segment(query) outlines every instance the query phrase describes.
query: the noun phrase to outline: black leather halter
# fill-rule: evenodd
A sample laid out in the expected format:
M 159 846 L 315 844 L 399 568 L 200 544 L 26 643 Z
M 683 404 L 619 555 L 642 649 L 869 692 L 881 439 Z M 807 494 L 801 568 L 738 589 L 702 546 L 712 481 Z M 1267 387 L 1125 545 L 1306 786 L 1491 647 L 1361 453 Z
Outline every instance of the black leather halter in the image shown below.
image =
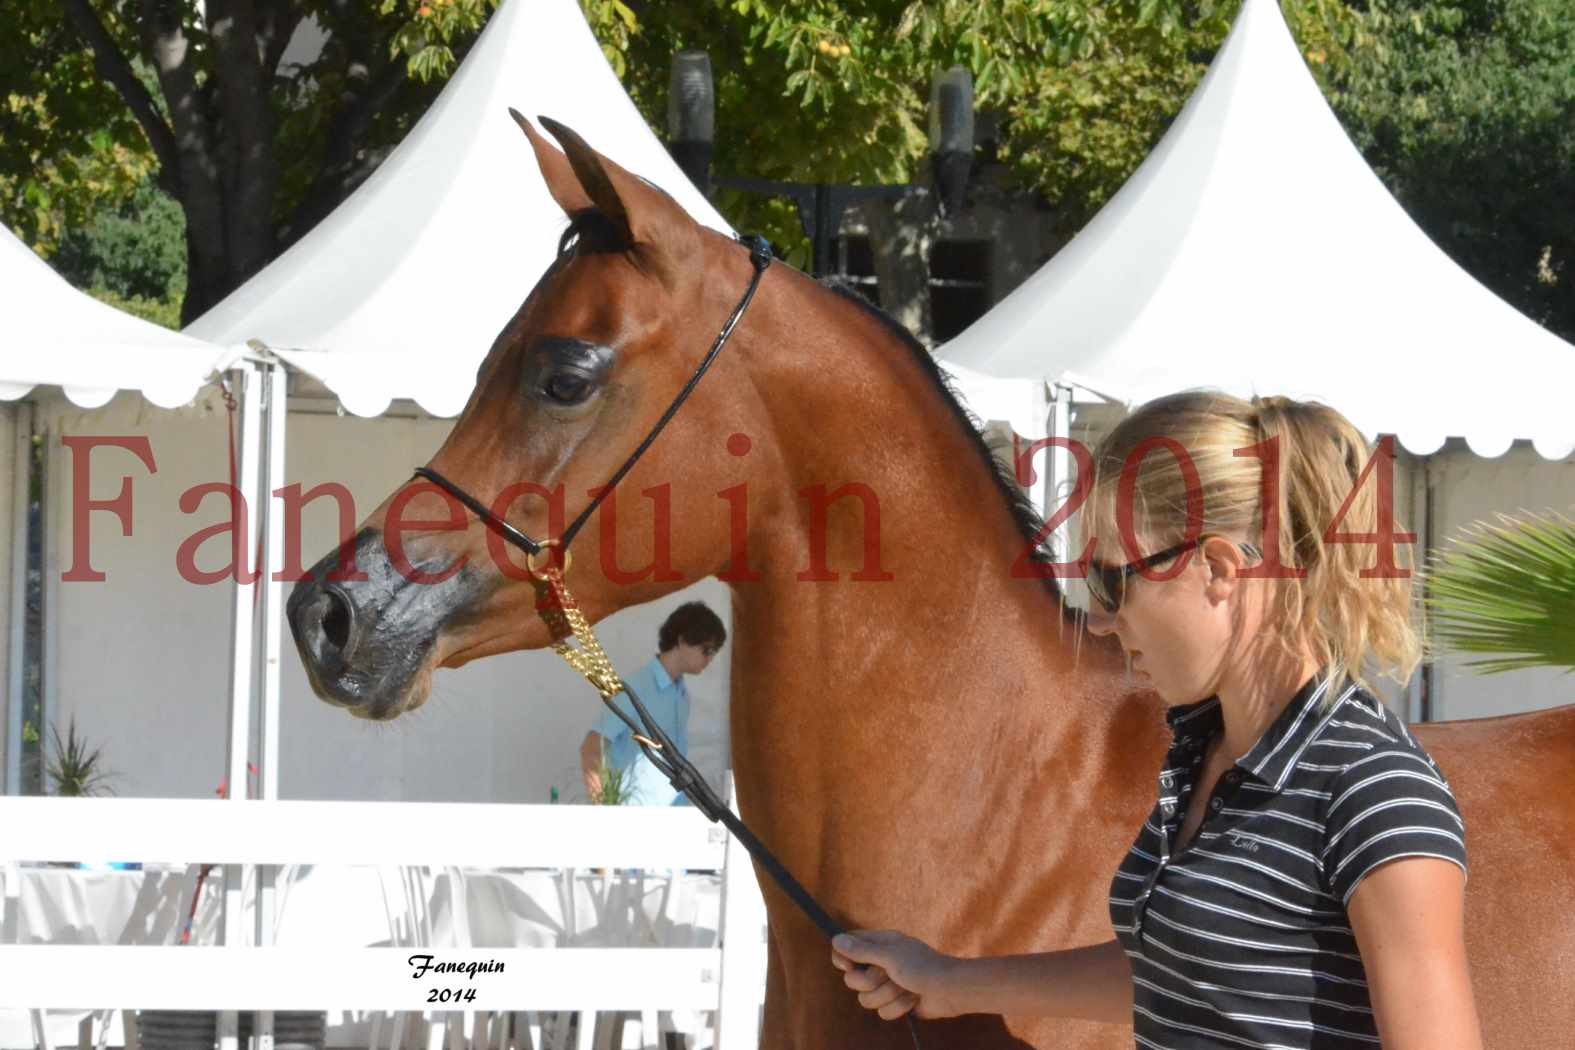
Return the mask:
M 748 286 L 708 352 L 691 377 L 644 439 L 607 483 L 564 531 L 560 538 L 538 541 L 510 524 L 484 504 L 438 472 L 428 467 L 417 467 L 413 474 L 436 484 L 453 496 L 508 541 L 534 557 L 552 545 L 566 551 L 577 534 L 599 505 L 635 465 L 687 399 L 718 356 L 753 299 L 762 278 L 772 259 L 770 244 L 760 235 L 747 235 L 738 238 L 749 250 L 753 273 Z

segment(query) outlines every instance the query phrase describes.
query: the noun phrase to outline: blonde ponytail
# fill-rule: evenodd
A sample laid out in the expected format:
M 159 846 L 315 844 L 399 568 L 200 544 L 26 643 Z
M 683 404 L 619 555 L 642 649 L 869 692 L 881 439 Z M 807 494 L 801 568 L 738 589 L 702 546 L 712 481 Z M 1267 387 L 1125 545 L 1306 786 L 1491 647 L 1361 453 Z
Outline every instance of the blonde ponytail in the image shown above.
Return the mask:
M 1277 491 L 1280 561 L 1307 574 L 1280 591 L 1280 615 L 1275 618 L 1285 631 L 1285 640 L 1303 636 L 1324 665 L 1371 690 L 1368 674 L 1375 671 L 1404 683 L 1420 660 L 1421 647 L 1411 617 L 1413 559 L 1410 545 L 1399 542 L 1330 539 L 1338 535 L 1376 536 L 1385 521 L 1395 534 L 1403 532 L 1396 521 L 1392 492 L 1382 493 L 1391 464 L 1374 458 L 1393 449 L 1373 449 L 1345 416 L 1325 405 L 1280 397 L 1253 398 L 1254 421 L 1263 441 L 1277 440 L 1281 480 Z
M 1215 392 L 1190 391 L 1154 400 L 1138 408 L 1109 433 L 1094 452 L 1094 483 L 1080 519 L 1083 533 L 1112 537 L 1122 534 L 1118 502 L 1129 501 L 1131 536 L 1146 550 L 1134 552 L 1112 543 L 1106 557 L 1128 559 L 1174 544 L 1187 534 L 1188 513 L 1201 507 L 1201 532 L 1236 536 L 1263 548 L 1266 563 L 1286 573 L 1269 620 L 1278 640 L 1291 653 L 1303 641 L 1331 673 L 1370 688 L 1373 673 L 1405 683 L 1421 657 L 1421 646 L 1411 620 L 1412 560 L 1410 546 L 1396 536 L 1389 547 L 1383 537 L 1341 540 L 1333 536 L 1373 536 L 1386 521 L 1395 533 L 1403 532 L 1379 490 L 1391 465 L 1373 458 L 1378 454 L 1344 416 L 1325 405 L 1279 397 L 1241 399 Z M 1133 465 L 1134 452 L 1153 445 L 1156 438 L 1174 440 L 1185 450 L 1190 472 L 1175 455 L 1156 450 Z

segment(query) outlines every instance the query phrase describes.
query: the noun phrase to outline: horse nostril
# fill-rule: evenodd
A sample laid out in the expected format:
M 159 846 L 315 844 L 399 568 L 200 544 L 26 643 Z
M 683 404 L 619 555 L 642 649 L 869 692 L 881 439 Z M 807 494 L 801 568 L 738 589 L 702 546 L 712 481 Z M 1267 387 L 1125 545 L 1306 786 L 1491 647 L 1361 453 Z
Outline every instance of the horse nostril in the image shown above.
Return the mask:
M 321 600 L 322 608 L 321 627 L 327 642 L 336 650 L 343 653 L 348 644 L 352 622 L 352 614 L 350 604 L 340 591 L 333 587 L 324 591 Z

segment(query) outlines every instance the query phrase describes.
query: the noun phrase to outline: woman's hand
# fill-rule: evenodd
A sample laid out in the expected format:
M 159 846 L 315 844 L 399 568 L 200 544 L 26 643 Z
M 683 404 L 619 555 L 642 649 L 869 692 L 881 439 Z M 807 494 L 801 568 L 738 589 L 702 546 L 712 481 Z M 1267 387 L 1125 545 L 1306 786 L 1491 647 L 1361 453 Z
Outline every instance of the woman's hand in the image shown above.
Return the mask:
M 928 1019 L 951 1017 L 966 1012 L 954 1002 L 954 989 L 958 960 L 935 951 L 920 941 L 891 930 L 846 932 L 833 939 L 832 963 L 844 973 L 844 984 L 858 993 L 859 1002 L 888 1020 L 898 1019 L 912 1010 L 917 1017 Z

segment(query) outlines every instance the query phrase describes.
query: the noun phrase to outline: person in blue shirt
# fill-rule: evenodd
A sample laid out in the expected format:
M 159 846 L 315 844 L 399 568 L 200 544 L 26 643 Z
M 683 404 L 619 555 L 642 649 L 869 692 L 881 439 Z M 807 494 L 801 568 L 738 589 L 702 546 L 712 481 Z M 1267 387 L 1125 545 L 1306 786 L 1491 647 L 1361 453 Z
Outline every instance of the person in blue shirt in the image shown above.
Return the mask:
M 727 632 L 719 616 L 702 602 L 689 602 L 677 608 L 662 625 L 658 634 L 658 654 L 625 680 L 653 717 L 683 753 L 687 754 L 690 699 L 683 681 L 685 675 L 702 673 L 726 641 Z M 662 806 L 689 804 L 687 798 L 672 787 L 663 774 L 646 758 L 628 725 L 605 708 L 591 731 L 585 737 L 580 748 L 581 766 L 588 799 L 600 799 L 602 766 L 622 771 L 631 796 L 625 800 L 631 804 Z M 638 725 L 640 719 L 626 693 L 619 693 L 612 701 Z

